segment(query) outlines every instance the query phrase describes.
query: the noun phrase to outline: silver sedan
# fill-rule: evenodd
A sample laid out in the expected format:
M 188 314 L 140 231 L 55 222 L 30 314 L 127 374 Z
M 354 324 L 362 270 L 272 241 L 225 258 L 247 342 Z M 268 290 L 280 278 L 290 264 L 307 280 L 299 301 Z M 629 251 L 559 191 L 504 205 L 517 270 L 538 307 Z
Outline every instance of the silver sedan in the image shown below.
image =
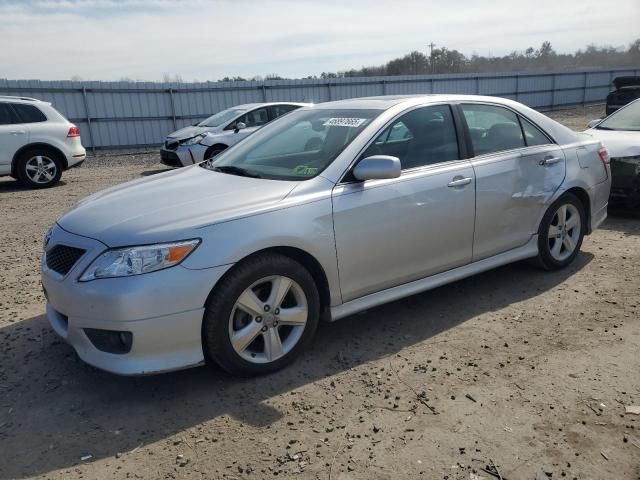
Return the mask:
M 46 236 L 41 277 L 48 301 L 47 314 L 53 329 L 71 344 L 83 360 L 102 369 L 121 374 L 154 373 L 214 362 L 233 374 L 253 375 L 271 372 L 291 362 L 310 343 L 320 319 L 334 320 L 514 261 L 533 258 L 545 270 L 564 268 L 575 259 L 584 238 L 606 218 L 610 183 L 609 156 L 599 141 L 568 129 L 537 112 L 511 100 L 481 96 L 433 95 L 352 99 L 301 108 L 272 123 L 209 162 L 123 184 L 88 197 L 60 218 Z

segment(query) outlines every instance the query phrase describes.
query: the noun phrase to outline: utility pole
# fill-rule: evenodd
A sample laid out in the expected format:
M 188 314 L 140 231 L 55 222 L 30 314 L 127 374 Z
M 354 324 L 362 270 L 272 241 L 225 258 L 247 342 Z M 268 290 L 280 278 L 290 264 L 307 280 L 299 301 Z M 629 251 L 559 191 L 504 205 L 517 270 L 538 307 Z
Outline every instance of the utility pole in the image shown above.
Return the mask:
M 432 42 L 431 43 L 427 45 L 430 50 L 430 56 L 431 72 L 433 75 L 434 71 L 433 54 L 433 49 L 436 45 Z

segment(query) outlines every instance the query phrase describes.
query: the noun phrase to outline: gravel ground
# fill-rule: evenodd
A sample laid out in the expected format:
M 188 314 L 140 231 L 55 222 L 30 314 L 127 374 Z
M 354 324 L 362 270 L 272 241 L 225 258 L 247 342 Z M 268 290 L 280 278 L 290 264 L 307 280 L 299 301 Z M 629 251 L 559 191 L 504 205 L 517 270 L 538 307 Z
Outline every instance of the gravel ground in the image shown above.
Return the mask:
M 53 221 L 79 199 L 99 189 L 162 170 L 155 153 L 91 158 L 83 167 L 66 172 L 59 187 L 41 191 L 24 190 L 11 180 L 0 179 L 0 345 L 0 478 L 168 478 L 455 479 L 494 478 L 480 469 L 495 466 L 503 479 L 640 479 L 640 415 L 625 413 L 624 405 L 640 405 L 640 275 L 640 219 L 612 215 L 600 229 L 585 239 L 583 250 L 571 267 L 559 272 L 542 272 L 524 263 L 507 266 L 321 327 L 312 348 L 293 366 L 267 377 L 250 380 L 231 378 L 216 370 L 201 368 L 151 377 L 125 378 L 103 373 L 80 362 L 71 348 L 58 339 L 46 323 L 38 271 L 42 235 Z M 599 114 L 591 109 L 552 113 L 577 129 Z

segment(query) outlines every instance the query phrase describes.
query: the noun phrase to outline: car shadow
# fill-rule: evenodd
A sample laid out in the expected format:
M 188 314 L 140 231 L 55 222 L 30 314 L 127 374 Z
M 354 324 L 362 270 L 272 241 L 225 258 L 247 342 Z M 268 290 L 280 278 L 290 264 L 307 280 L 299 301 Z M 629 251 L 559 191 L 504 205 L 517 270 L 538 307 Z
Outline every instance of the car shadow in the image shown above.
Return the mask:
M 623 233 L 626 235 L 640 235 L 640 213 L 637 209 L 623 208 L 618 207 L 614 208 L 610 207 L 608 211 L 608 216 L 604 223 L 600 227 L 601 229 L 615 231 Z
M 11 177 L 0 177 L 0 193 L 5 192 L 27 192 L 37 190 L 23 185 L 19 182 Z M 43 190 L 48 190 L 62 187 L 66 185 L 65 180 L 61 180 L 51 187 L 47 188 Z
M 523 263 L 509 265 L 361 313 L 334 323 L 322 324 L 310 349 L 290 367 L 268 376 L 254 379 L 233 378 L 218 370 L 204 367 L 148 377 L 119 377 L 91 368 L 78 359 L 72 348 L 57 338 L 42 315 L 0 328 L 0 443 L 0 478 L 34 476 L 79 464 L 81 456 L 92 455 L 92 460 L 108 457 L 159 441 L 190 428 L 224 415 L 229 415 L 246 424 L 267 427 L 287 414 L 268 404 L 272 398 L 363 364 L 393 355 L 408 346 L 422 342 L 475 317 L 536 296 L 558 285 L 593 261 L 593 254 L 581 253 L 570 267 L 557 272 L 544 272 Z

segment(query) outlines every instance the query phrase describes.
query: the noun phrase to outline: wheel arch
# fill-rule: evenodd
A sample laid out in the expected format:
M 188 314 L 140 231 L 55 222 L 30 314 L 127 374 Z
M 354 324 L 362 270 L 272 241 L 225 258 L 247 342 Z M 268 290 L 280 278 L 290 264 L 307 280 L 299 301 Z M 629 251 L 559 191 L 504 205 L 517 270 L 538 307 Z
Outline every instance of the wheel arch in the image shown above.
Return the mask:
M 312 255 L 301 248 L 288 246 L 273 246 L 258 250 L 244 257 L 240 260 L 232 267 L 228 269 L 213 288 L 207 299 L 207 303 L 217 289 L 216 287 L 221 284 L 234 268 L 241 263 L 245 263 L 258 256 L 270 253 L 277 253 L 287 257 L 301 264 L 311 275 L 318 289 L 321 305 L 321 319 L 329 320 L 331 301 L 331 297 L 328 278 L 324 268 L 318 260 Z
M 204 157 L 205 161 L 207 158 L 207 154 L 216 149 L 222 147 L 222 150 L 229 148 L 229 145 L 222 143 L 218 142 L 210 146 L 208 146 L 205 152 Z
M 45 149 L 50 151 L 54 153 L 62 163 L 62 169 L 65 170 L 68 168 L 68 162 L 66 157 L 60 149 L 50 144 L 41 142 L 34 142 L 26 145 L 17 150 L 13 157 L 11 167 L 11 174 L 16 175 L 17 164 L 18 160 L 23 153 L 31 149 Z
M 580 187 L 575 186 L 571 188 L 562 193 L 570 193 L 574 195 L 579 199 L 583 206 L 585 212 L 586 220 L 586 228 L 585 235 L 592 233 L 591 224 L 591 203 L 590 198 L 586 190 Z

